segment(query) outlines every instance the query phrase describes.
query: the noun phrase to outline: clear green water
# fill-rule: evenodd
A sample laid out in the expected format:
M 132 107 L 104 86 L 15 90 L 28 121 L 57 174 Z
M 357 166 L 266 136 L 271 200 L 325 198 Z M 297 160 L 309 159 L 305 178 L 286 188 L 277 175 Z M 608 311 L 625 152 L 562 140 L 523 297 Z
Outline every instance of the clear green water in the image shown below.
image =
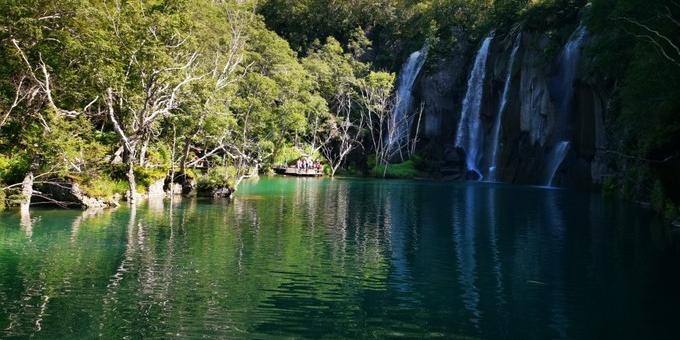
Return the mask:
M 33 210 L 29 219 L 21 219 L 16 211 L 0 213 L 0 339 L 11 339 L 453 339 L 676 339 L 680 317 L 680 233 L 634 205 L 601 199 L 597 194 L 483 183 L 266 178 L 243 185 L 231 201 L 189 200 L 147 203 L 133 210 L 126 207 L 98 214 L 61 210 Z

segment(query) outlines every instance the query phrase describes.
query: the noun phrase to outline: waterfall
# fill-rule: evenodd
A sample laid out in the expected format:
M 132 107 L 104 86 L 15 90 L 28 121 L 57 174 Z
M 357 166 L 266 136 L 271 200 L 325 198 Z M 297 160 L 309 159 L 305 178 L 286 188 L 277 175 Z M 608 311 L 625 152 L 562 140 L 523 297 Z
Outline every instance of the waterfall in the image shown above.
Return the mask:
M 585 26 L 580 25 L 572 35 L 570 39 L 565 45 L 560 56 L 559 67 L 559 72 L 551 83 L 551 95 L 558 103 L 558 118 L 555 126 L 562 128 L 559 132 L 559 138 L 564 139 L 568 138 L 569 131 L 570 126 L 569 121 L 573 111 L 574 86 L 573 86 L 580 55 L 580 48 L 585 36 Z
M 397 90 L 397 102 L 390 121 L 391 127 L 388 131 L 388 136 L 386 136 L 386 144 L 393 150 L 403 145 L 409 136 L 413 119 L 413 115 L 409 116 L 413 100 L 412 91 L 415 80 L 427 57 L 427 45 L 420 50 L 412 53 L 404 65 L 400 73 Z
M 570 145 L 570 141 L 561 141 L 554 147 L 547 158 L 546 167 L 546 179 L 544 182 L 544 186 L 552 186 L 552 182 L 555 174 L 557 170 L 569 151 Z
M 488 170 L 487 181 L 496 182 L 497 165 L 498 161 L 498 156 L 500 128 L 502 120 L 502 116 L 505 110 L 514 64 L 517 52 L 521 43 L 521 31 L 516 37 L 513 44 L 513 48 L 511 53 L 502 96 L 500 106 L 493 126 L 491 144 L 490 157 L 491 163 Z
M 479 50 L 475 59 L 474 66 L 470 75 L 467 86 L 467 92 L 464 98 L 460 121 L 458 127 L 455 146 L 464 148 L 466 152 L 466 161 L 468 169 L 476 172 L 480 178 L 482 177 L 478 168 L 478 164 L 482 156 L 480 152 L 483 148 L 483 132 L 481 127 L 480 112 L 481 102 L 483 94 L 483 85 L 485 76 L 486 62 L 490 43 L 493 37 L 491 36 L 485 38 L 482 45 Z
M 548 187 L 552 185 L 553 178 L 559 166 L 566 156 L 569 149 L 571 137 L 571 117 L 574 110 L 574 81 L 576 74 L 580 53 L 581 46 L 586 34 L 586 27 L 581 23 L 564 47 L 561 54 L 559 64 L 559 72 L 551 83 L 551 95 L 558 103 L 558 115 L 555 121 L 555 131 L 554 135 L 558 141 L 554 144 L 551 153 L 547 158 L 546 167 L 548 176 L 544 182 Z

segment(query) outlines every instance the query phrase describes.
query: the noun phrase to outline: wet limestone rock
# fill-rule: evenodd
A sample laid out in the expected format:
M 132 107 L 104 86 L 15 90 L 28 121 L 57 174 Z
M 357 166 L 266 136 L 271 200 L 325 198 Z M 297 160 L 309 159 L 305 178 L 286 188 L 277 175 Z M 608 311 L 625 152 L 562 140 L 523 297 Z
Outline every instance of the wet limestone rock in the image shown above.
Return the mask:
M 529 34 L 524 34 L 523 46 L 530 46 L 522 49 L 521 65 L 520 90 L 519 96 L 520 100 L 520 131 L 528 133 L 532 144 L 538 142 L 541 146 L 545 145 L 547 138 L 554 129 L 555 119 L 555 110 L 551 100 L 549 88 L 549 79 L 550 64 L 545 62 L 541 47 L 546 45 L 548 41 L 546 37 L 541 35 L 537 36 Z M 537 45 L 537 49 L 532 47 Z
M 454 142 L 456 122 L 461 103 L 466 90 L 467 72 L 467 65 L 469 61 L 465 58 L 466 52 L 469 48 L 464 32 L 460 29 L 454 27 L 453 34 L 457 38 L 450 52 L 446 57 L 435 61 L 431 61 L 432 65 L 423 68 L 414 88 L 415 103 L 423 103 L 424 110 L 421 125 L 421 136 L 430 139 L 437 139 L 444 143 Z

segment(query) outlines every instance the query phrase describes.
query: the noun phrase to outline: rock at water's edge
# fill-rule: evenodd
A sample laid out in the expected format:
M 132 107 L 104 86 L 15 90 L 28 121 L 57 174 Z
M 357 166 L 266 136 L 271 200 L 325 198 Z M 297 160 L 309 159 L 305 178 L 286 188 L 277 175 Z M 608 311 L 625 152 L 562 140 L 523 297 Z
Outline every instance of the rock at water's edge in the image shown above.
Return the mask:
M 113 199 L 106 199 L 90 197 L 84 194 L 77 183 L 73 183 L 65 181 L 61 182 L 54 182 L 41 184 L 40 189 L 44 195 L 67 206 L 79 206 L 83 208 L 98 208 L 117 207 L 118 203 L 115 198 Z
M 200 197 L 230 197 L 233 191 L 231 188 L 227 187 L 223 187 L 221 188 L 214 188 L 206 190 L 198 190 L 197 192 L 197 196 Z

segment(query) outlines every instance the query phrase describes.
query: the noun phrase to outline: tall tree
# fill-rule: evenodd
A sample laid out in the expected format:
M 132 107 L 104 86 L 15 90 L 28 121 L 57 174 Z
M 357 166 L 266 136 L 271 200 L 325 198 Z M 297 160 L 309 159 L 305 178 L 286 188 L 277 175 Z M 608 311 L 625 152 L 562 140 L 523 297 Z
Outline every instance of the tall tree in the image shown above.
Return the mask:
M 394 137 L 396 129 L 391 118 L 393 106 L 393 98 L 392 93 L 395 77 L 394 73 L 378 72 L 371 72 L 367 77 L 359 81 L 361 113 L 364 117 L 369 129 L 370 139 L 375 156 L 376 164 L 387 165 L 396 152 L 389 145 L 388 140 Z
M 41 195 L 33 189 L 34 179 L 52 176 L 63 176 L 70 171 L 81 172 L 88 161 L 83 152 L 92 141 L 89 132 L 89 122 L 83 114 L 90 111 L 97 98 L 89 98 L 85 91 L 75 86 L 76 66 L 79 62 L 79 56 L 72 51 L 73 33 L 71 28 L 75 15 L 74 9 L 80 2 L 76 0 L 46 0 L 28 4 L 20 2 L 6 1 L 0 4 L 3 12 L 0 51 L 6 57 L 0 65 L 0 147 L 11 155 L 11 159 L 0 161 L 0 181 L 5 181 L 8 186 L 3 189 L 22 184 L 21 206 L 26 210 L 31 201 L 31 196 Z
M 106 101 L 108 117 L 122 144 L 130 189 L 130 199 L 133 203 L 136 196 L 135 165 L 146 166 L 148 148 L 153 138 L 159 134 L 161 118 L 174 114 L 191 96 L 189 85 L 205 76 L 199 69 L 200 46 L 198 37 L 192 34 L 193 27 L 188 4 L 183 2 L 167 2 L 159 5 L 156 1 L 122 2 L 117 1 L 111 4 L 107 2 L 97 3 L 87 11 L 83 11 L 85 45 L 89 48 L 87 52 L 91 57 L 89 65 L 94 85 L 98 87 Z

